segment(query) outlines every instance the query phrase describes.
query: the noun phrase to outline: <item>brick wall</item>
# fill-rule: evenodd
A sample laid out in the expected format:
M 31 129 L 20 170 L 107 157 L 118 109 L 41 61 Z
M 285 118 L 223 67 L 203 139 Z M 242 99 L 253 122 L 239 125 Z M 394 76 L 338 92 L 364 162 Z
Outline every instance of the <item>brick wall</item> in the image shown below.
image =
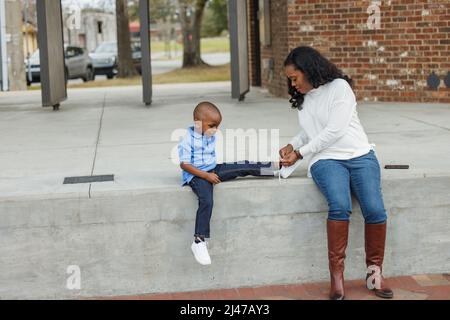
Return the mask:
M 271 44 L 268 46 L 260 46 L 261 56 L 261 78 L 262 86 L 268 88 L 271 93 L 278 96 L 282 96 L 286 94 L 286 78 L 284 74 L 284 69 L 283 64 L 288 52 L 288 35 L 287 12 L 288 14 L 287 0 L 281 0 L 273 1 L 270 1 L 271 27 Z
M 367 25 L 369 14 L 367 10 L 373 1 L 319 0 L 285 0 L 271 1 L 272 29 L 272 47 L 262 48 L 262 59 L 273 57 L 275 68 L 271 76 L 263 70 L 263 85 L 276 95 L 286 96 L 286 83 L 282 68 L 283 61 L 289 50 L 299 45 L 309 45 L 318 49 L 355 81 L 355 92 L 359 100 L 380 101 L 450 102 L 450 91 L 443 82 L 450 69 L 450 1 L 405 0 L 379 1 L 380 22 L 379 29 L 370 29 Z M 427 79 L 433 71 L 441 81 L 437 90 L 427 87 Z

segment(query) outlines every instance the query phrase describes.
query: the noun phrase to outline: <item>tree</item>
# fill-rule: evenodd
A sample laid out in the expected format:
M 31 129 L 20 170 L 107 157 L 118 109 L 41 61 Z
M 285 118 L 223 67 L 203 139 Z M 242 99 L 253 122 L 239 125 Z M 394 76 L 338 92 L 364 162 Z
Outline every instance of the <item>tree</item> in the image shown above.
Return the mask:
M 174 0 L 149 0 L 150 8 L 150 20 L 152 23 L 160 21 L 162 19 L 165 21 L 169 19 L 174 15 L 176 11 L 175 4 Z M 129 16 L 132 21 L 139 20 L 139 0 L 129 0 Z
M 165 44 L 166 55 L 170 58 L 171 54 L 170 43 L 173 37 L 172 29 L 174 29 L 176 20 L 176 0 L 150 0 L 150 19 L 151 23 L 155 23 L 158 25 L 159 33 L 160 38 L 162 38 Z M 137 0 L 130 0 L 129 7 L 129 16 L 132 21 L 139 20 L 139 4 Z
M 118 59 L 118 76 L 123 78 L 130 77 L 137 75 L 137 71 L 133 64 L 131 48 L 130 35 L 129 29 L 128 6 L 127 0 L 116 0 L 116 11 L 117 33 Z
M 201 36 L 201 26 L 205 7 L 208 1 L 209 0 L 178 0 L 178 14 L 182 30 L 183 44 L 183 67 L 192 67 L 206 64 L 201 58 L 200 38 Z M 172 19 L 175 13 L 173 4 L 175 0 L 151 0 L 150 3 L 151 8 L 150 12 L 152 21 L 161 23 L 159 25 L 165 25 L 168 20 Z M 137 1 L 133 0 L 131 6 L 131 15 L 132 19 L 137 19 L 138 13 Z
M 227 0 L 210 0 L 206 6 L 201 30 L 202 37 L 211 37 L 220 36 L 224 30 L 228 30 Z
M 206 64 L 201 58 L 200 38 L 201 24 L 205 7 L 208 0 L 179 0 L 179 16 L 182 30 L 183 40 L 183 68 L 197 66 Z

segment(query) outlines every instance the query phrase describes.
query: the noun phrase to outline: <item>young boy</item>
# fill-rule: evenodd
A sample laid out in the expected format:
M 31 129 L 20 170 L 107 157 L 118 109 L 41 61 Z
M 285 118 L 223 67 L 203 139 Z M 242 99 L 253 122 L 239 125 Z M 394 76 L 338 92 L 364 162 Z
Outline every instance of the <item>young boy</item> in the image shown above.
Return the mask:
M 194 110 L 194 126 L 188 128 L 188 132 L 180 142 L 178 148 L 181 169 L 183 170 L 182 175 L 182 185 L 188 184 L 197 196 L 199 206 L 196 215 L 194 239 L 191 249 L 197 262 L 203 265 L 208 265 L 212 263 L 207 248 L 207 244 L 205 239 L 210 237 L 210 221 L 212 213 L 213 203 L 213 186 L 218 183 L 249 175 L 254 176 L 274 176 L 275 169 L 275 163 L 250 163 L 246 161 L 243 163 L 232 163 L 216 164 L 215 143 L 215 134 L 222 120 L 221 114 L 218 108 L 210 102 L 205 101 L 199 103 Z

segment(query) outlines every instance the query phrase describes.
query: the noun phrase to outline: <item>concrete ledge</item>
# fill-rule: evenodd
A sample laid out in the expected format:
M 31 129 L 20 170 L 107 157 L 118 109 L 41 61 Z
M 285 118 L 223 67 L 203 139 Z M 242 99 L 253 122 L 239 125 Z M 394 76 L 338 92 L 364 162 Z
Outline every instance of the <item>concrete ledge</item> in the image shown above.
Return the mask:
M 83 192 L 54 197 L 6 198 L 0 200 L 0 257 L 0 298 L 67 298 L 197 290 L 205 289 L 319 281 L 328 279 L 325 223 L 327 207 L 326 202 L 311 179 L 293 178 L 280 182 L 276 179 L 243 179 L 218 185 L 215 189 L 215 208 L 212 221 L 212 235 L 210 251 L 214 263 L 209 267 L 202 267 L 195 262 L 190 251 L 196 206 L 196 199 L 190 189 L 171 186 L 157 188 L 108 191 L 93 191 L 90 198 Z M 383 180 L 383 192 L 389 216 L 387 247 L 384 270 L 387 276 L 424 273 L 441 273 L 450 271 L 450 175 L 439 177 L 389 178 Z M 364 261 L 363 220 L 355 201 L 346 264 L 346 279 L 362 278 L 365 270 Z M 77 264 L 81 270 L 81 290 L 66 290 L 66 267 Z

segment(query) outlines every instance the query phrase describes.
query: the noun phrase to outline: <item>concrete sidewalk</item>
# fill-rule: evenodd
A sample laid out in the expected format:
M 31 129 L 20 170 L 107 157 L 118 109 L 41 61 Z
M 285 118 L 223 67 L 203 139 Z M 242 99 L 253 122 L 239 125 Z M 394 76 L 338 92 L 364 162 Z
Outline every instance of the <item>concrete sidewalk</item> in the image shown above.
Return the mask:
M 291 109 L 286 99 L 275 98 L 254 87 L 243 103 L 230 99 L 230 83 L 154 85 L 154 103 L 148 107 L 141 104 L 141 87 L 73 89 L 68 92 L 69 97 L 58 112 L 40 107 L 40 91 L 0 93 L 0 257 L 0 298 L 61 298 L 173 292 L 321 281 L 327 279 L 325 232 L 326 203 L 311 179 L 306 178 L 306 161 L 288 180 L 266 179 L 242 179 L 217 185 L 215 189 L 215 208 L 212 225 L 211 253 L 214 265 L 207 269 L 198 269 L 189 250 L 196 207 L 195 197 L 189 188 L 180 188 L 180 168 L 171 160 L 171 152 L 177 143 L 170 138 L 173 130 L 191 125 L 193 108 L 200 100 L 210 100 L 220 106 L 224 118 L 221 129 L 231 128 L 280 129 L 280 145 L 285 144 L 298 131 L 297 112 Z M 410 170 L 382 170 L 383 188 L 386 206 L 390 217 L 385 269 L 386 276 L 449 272 L 450 266 L 450 104 L 359 103 L 359 115 L 371 142 L 375 144 L 380 164 L 409 164 Z M 348 280 L 363 277 L 363 222 L 355 202 L 348 253 Z M 64 177 L 114 173 L 115 182 L 63 184 Z M 66 289 L 68 265 L 79 265 L 82 273 L 82 290 Z
M 20 197 L 56 197 L 64 195 L 92 196 L 95 192 L 158 187 L 177 187 L 180 180 L 180 169 L 171 160 L 171 152 L 176 143 L 170 139 L 173 130 L 191 125 L 192 111 L 197 102 L 208 99 L 218 104 L 223 114 L 222 130 L 229 128 L 275 128 L 280 130 L 280 146 L 286 143 L 298 131 L 297 112 L 290 109 L 287 100 L 272 97 L 254 88 L 243 103 L 230 100 L 230 83 L 218 83 L 202 84 L 158 85 L 154 88 L 154 103 L 148 108 L 141 103 L 141 87 L 131 87 L 83 89 L 69 90 L 67 102 L 63 102 L 59 112 L 40 107 L 40 91 L 0 93 L 0 164 L 2 169 L 0 175 L 0 199 Z M 400 178 L 450 175 L 450 104 L 359 103 L 360 117 L 371 142 L 376 144 L 376 150 L 381 164 L 410 164 L 410 170 L 382 170 L 383 178 Z M 62 185 L 63 177 L 87 175 L 115 174 L 116 182 L 85 185 Z M 305 178 L 306 173 L 304 164 L 294 175 L 300 179 Z

